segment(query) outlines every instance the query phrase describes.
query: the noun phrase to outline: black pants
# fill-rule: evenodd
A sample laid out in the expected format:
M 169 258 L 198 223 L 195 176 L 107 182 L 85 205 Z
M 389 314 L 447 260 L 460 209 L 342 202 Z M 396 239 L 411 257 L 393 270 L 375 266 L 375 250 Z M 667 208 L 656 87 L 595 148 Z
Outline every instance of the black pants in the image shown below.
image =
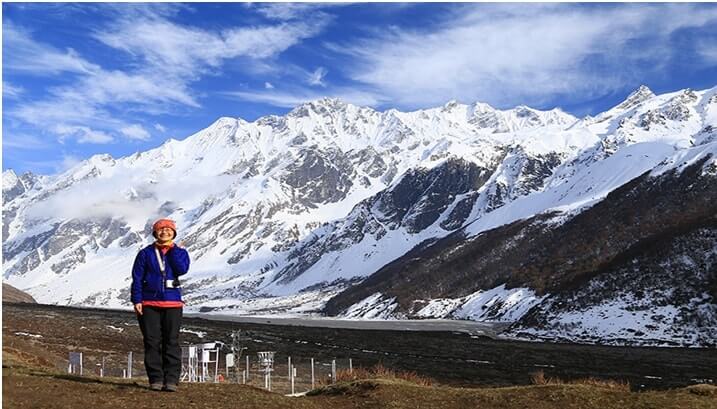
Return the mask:
M 150 384 L 178 384 L 181 370 L 181 350 L 178 341 L 182 315 L 182 308 L 160 308 L 144 306 L 142 315 L 138 317 L 143 336 L 145 353 L 144 358 L 145 367 Z

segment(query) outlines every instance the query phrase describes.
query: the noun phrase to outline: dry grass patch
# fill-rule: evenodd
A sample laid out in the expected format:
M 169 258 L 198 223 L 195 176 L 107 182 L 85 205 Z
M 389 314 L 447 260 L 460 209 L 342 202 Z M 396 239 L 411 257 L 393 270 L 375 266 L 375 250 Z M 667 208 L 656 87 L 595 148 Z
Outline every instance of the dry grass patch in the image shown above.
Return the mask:
M 544 371 L 539 371 L 531 374 L 531 380 L 534 385 L 584 385 L 630 392 L 630 383 L 626 381 L 620 380 L 601 379 L 592 377 L 570 380 L 566 380 L 556 377 L 546 377 Z
M 702 396 L 706 396 L 717 397 L 717 386 L 713 385 L 705 384 L 695 384 L 697 385 L 692 385 L 685 388 L 690 393 Z
M 347 382 L 370 379 L 401 380 L 422 386 L 432 386 L 434 382 L 430 378 L 420 375 L 413 371 L 398 371 L 384 367 L 381 363 L 369 368 L 358 367 L 351 370 L 339 370 L 336 374 L 336 382 Z

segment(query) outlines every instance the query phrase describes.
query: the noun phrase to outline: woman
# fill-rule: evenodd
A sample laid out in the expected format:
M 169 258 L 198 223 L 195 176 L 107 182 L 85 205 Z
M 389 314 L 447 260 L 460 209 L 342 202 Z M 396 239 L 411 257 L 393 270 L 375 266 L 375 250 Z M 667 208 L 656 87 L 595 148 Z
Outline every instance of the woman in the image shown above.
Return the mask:
M 131 297 L 143 336 L 145 353 L 144 362 L 151 390 L 176 392 L 181 369 L 181 351 L 178 340 L 183 306 L 179 277 L 187 273 L 190 262 L 188 252 L 173 243 L 177 233 L 175 221 L 167 219 L 160 219 L 153 224 L 153 235 L 157 241 L 139 251 L 134 263 L 132 274 Z

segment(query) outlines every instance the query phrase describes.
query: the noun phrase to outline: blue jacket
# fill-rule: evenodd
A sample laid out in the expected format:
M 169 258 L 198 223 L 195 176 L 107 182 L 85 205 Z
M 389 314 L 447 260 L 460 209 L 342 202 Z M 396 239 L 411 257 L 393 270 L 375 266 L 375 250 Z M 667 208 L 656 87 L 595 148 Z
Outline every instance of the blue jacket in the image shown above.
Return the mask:
M 165 276 L 163 278 L 155 252 L 155 244 L 154 243 L 139 251 L 134 262 L 132 273 L 131 300 L 134 305 L 145 301 L 182 301 L 180 288 L 166 288 L 165 280 L 172 280 L 187 273 L 189 268 L 190 262 L 189 256 L 186 250 L 175 245 L 167 251 L 166 255 L 162 255 L 162 251 L 158 252 L 163 258 L 165 266 Z

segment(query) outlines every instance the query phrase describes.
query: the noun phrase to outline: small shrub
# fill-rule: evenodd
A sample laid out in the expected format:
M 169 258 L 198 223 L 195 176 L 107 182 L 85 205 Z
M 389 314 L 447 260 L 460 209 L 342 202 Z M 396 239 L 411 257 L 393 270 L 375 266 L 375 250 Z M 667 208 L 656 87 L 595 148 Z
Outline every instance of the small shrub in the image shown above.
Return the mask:
M 705 384 L 697 384 L 695 385 L 691 385 L 685 388 L 691 393 L 702 396 L 717 396 L 717 386 L 713 385 Z

